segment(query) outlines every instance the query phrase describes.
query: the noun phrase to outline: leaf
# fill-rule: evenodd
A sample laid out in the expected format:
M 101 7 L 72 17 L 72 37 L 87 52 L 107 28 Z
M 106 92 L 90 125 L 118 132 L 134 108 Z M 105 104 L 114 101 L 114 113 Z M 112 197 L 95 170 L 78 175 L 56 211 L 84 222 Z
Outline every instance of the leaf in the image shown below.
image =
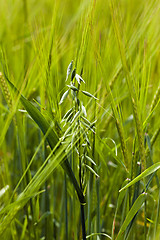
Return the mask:
M 69 93 L 69 90 L 67 90 L 62 96 L 60 101 L 59 104 L 59 105 L 62 104 L 67 97 Z
M 90 162 L 96 166 L 96 164 L 93 160 L 93 159 L 86 155 L 85 154 L 85 158 L 90 161 Z
M 67 69 L 67 73 L 66 80 L 67 82 L 68 77 L 70 74 L 72 70 L 73 64 L 73 60 L 72 60 L 69 65 Z
M 83 125 L 94 133 L 96 132 L 87 124 L 81 120 L 80 121 Z
M 146 177 L 156 171 L 160 168 L 160 163 L 155 163 L 155 164 L 148 168 L 143 172 L 135 178 L 129 183 L 121 189 L 118 191 L 120 192 L 126 189 L 131 186 L 145 177 Z
M 146 199 L 147 195 L 146 193 L 142 193 L 137 199 L 131 208 L 126 217 L 121 227 L 117 237 L 116 240 L 120 240 L 124 231 L 125 231 L 127 227 L 131 221 L 134 217 L 135 215 L 139 210 Z
M 87 124 L 90 126 L 91 125 L 90 121 L 86 118 L 82 116 L 81 117 L 86 123 Z
M 91 146 L 90 142 L 88 138 L 87 134 L 82 127 L 81 128 L 83 135 L 83 136 L 87 143 L 89 147 Z
M 47 140 L 52 150 L 59 143 L 59 139 L 58 137 L 47 121 L 38 109 L 28 100 L 22 95 L 20 93 L 16 87 L 7 79 L 7 81 L 12 88 L 16 94 L 20 94 L 20 99 L 24 107 L 32 118 L 37 124 L 42 131 L 44 135 L 47 134 Z M 62 167 L 68 175 L 75 188 L 76 191 L 80 202 L 82 203 L 80 204 L 85 204 L 85 198 L 81 189 L 79 186 L 79 185 L 71 168 L 67 158 L 65 158 L 65 159 L 61 164 Z
M 76 74 L 75 77 L 79 85 L 81 82 L 81 81 L 85 83 L 85 82 L 80 75 Z
M 91 97 L 97 100 L 99 99 L 97 98 L 88 92 L 86 91 L 81 91 L 82 93 L 89 97 Z
M 73 106 L 72 108 L 68 110 L 66 114 L 63 116 L 63 120 L 67 118 L 73 110 Z
M 82 104 L 81 108 L 83 113 L 86 118 L 87 114 L 87 113 L 85 108 L 83 104 Z
M 71 122 L 71 125 L 73 123 L 75 119 L 79 116 L 80 112 L 79 110 L 74 116 Z
M 71 112 L 68 117 L 67 116 L 66 122 L 68 122 L 72 119 L 74 112 Z
M 90 171 L 97 177 L 99 178 L 100 176 L 93 170 L 94 169 L 89 166 L 90 165 L 85 164 L 85 165 L 88 169 Z
M 67 85 L 68 87 L 74 91 L 78 91 L 78 87 L 77 89 L 74 85 Z
M 76 73 L 76 68 L 72 71 L 71 76 L 71 80 L 72 82 L 74 78 Z

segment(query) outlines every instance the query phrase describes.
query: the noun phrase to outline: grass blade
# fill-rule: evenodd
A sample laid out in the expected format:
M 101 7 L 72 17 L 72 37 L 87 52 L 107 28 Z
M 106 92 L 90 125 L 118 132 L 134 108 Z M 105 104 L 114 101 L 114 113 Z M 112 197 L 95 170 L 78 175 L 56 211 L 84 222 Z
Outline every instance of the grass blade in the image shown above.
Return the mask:
M 143 172 L 135 178 L 129 183 L 121 189 L 118 191 L 120 192 L 126 189 L 142 179 L 153 173 L 159 169 L 160 167 L 160 163 L 155 163 L 155 164 L 148 168 Z
M 121 228 L 116 239 L 116 240 L 120 240 L 122 236 L 123 232 L 124 232 L 128 225 L 131 221 L 135 215 L 139 210 L 142 205 L 146 199 L 147 195 L 148 194 L 144 193 L 140 195 L 137 199 L 128 213 L 124 222 L 123 223 Z

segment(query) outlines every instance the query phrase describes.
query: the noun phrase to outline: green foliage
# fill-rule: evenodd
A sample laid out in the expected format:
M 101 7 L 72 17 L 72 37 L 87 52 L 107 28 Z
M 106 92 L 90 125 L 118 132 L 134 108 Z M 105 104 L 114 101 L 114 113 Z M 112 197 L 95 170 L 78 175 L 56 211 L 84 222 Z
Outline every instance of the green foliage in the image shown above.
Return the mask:
M 160 239 L 159 214 L 160 199 L 159 168 L 160 114 L 159 110 L 160 76 L 159 63 L 160 31 L 157 25 L 160 19 L 160 1 L 139 0 L 131 1 L 115 0 L 105 1 L 87 0 L 77 1 L 69 0 L 11 1 L 1 0 L 0 17 L 0 122 L 1 129 L 0 140 L 0 239 L 47 239 L 85 239 L 85 231 L 88 239 L 124 239 L 128 240 L 151 239 Z M 86 202 L 86 206 L 78 204 Z

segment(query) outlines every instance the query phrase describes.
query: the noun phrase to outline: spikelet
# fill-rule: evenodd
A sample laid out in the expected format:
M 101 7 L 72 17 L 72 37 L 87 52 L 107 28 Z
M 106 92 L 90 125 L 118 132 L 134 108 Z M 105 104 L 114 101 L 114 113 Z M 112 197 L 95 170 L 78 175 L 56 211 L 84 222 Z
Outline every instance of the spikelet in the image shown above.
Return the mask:
M 11 95 L 8 88 L 7 84 L 4 77 L 2 73 L 0 71 L 0 85 L 1 85 L 4 97 L 7 103 L 9 108 L 12 109 L 13 105 L 12 104 L 12 100 Z M 14 115 L 13 120 L 16 126 L 17 122 L 16 124 L 16 119 Z
M 8 87 L 4 78 L 3 74 L 0 72 L 0 81 L 2 88 L 3 93 L 7 103 L 10 108 L 12 108 L 12 101 L 10 93 Z
M 142 167 L 142 171 L 144 171 L 146 168 L 146 160 L 145 153 L 144 140 L 142 128 L 140 121 L 139 114 L 138 115 L 137 105 L 133 97 L 132 99 L 133 109 L 134 115 L 136 126 L 138 139 L 139 145 L 140 155 Z

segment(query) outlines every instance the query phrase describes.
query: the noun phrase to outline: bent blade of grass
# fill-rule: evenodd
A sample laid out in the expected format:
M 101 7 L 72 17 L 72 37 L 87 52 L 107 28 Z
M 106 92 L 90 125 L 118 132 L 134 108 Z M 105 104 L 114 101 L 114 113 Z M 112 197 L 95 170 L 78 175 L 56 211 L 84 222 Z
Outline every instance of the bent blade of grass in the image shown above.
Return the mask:
M 146 199 L 147 195 L 146 193 L 142 193 L 137 199 L 128 213 L 126 217 L 126 218 L 123 223 L 116 239 L 117 240 L 123 239 L 122 238 L 123 236 L 122 235 L 125 230 L 126 229 L 128 225 L 131 221 L 135 215 L 139 210 Z
M 48 142 L 52 150 L 59 142 L 59 138 L 58 137 L 47 121 L 43 116 L 39 110 L 28 100 L 21 94 L 20 93 L 16 87 L 11 83 L 9 79 L 7 79 L 7 81 L 16 94 L 20 95 L 20 99 L 23 105 L 29 114 L 32 118 L 37 124 L 42 131 L 44 135 L 48 132 L 47 139 Z M 62 167 L 68 175 L 70 179 L 73 184 L 78 195 L 79 201 L 82 203 L 80 204 L 85 204 L 85 199 L 82 191 L 79 186 L 74 174 L 67 159 L 66 157 L 65 160 L 61 164 Z M 48 131 L 49 129 L 49 133 Z
M 142 179 L 153 173 L 159 169 L 160 167 L 160 163 L 155 163 L 155 164 L 148 168 L 143 172 L 135 178 L 133 179 L 135 180 L 133 180 L 121 189 L 118 191 L 120 192 L 126 189 Z
M 94 236 L 102 236 L 106 237 L 110 239 L 112 239 L 108 234 L 104 233 L 93 233 L 91 234 L 87 236 L 86 235 L 86 239 L 88 239 Z

